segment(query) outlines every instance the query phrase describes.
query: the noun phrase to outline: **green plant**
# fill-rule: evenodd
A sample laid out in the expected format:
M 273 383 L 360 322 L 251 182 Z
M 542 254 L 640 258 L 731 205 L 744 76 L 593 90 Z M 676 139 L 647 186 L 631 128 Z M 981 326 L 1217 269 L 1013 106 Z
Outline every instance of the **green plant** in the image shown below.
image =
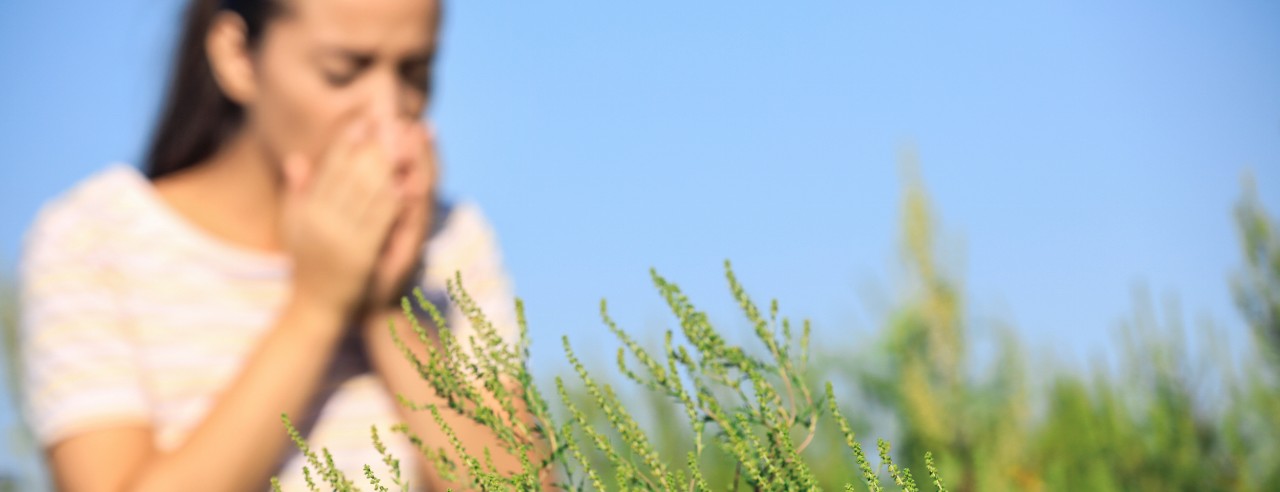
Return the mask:
M 13 281 L 8 274 L 0 273 L 0 350 L 4 354 L 6 363 L 2 369 L 8 378 L 5 382 L 13 394 L 17 394 L 17 390 L 21 383 L 19 358 L 18 295 Z
M 19 347 L 19 325 L 18 292 L 8 272 L 0 272 L 0 353 L 5 361 L 0 369 L 6 376 L 0 385 L 6 392 L 0 392 L 0 412 L 17 411 L 7 407 L 18 400 L 22 383 Z M 36 446 L 29 430 L 20 425 L 0 426 L 0 455 L 15 457 L 12 464 L 0 461 L 0 491 L 19 490 L 39 484 L 34 477 L 24 476 L 20 460 L 28 460 L 35 454 Z M 15 476 L 8 476 L 12 472 L 16 472 Z M 13 419 L 20 423 L 20 418 Z
M 1253 331 L 1264 355 L 1280 378 L 1280 234 L 1280 230 L 1262 207 L 1252 180 L 1246 177 L 1244 195 L 1234 210 L 1240 236 L 1245 265 L 1232 281 L 1232 289 L 1239 308 Z
M 591 375 L 564 337 L 564 351 L 587 398 L 574 397 L 564 379 L 557 377 L 554 386 L 567 415 L 559 420 L 523 362 L 528 356 L 529 342 L 522 304 L 518 303 L 520 341 L 516 347 L 505 345 L 456 277 L 449 284 L 449 295 L 476 328 L 479 336 L 465 341 L 470 352 L 446 329 L 439 330 L 441 344 L 436 348 L 406 298 L 403 306 L 416 334 L 430 347 L 426 359 L 419 359 L 396 337 L 404 356 L 449 406 L 420 405 L 401 395 L 401 403 L 417 411 L 429 411 L 446 430 L 463 463 L 451 462 L 441 453 L 423 449 L 441 471 L 463 473 L 470 486 L 482 490 L 540 490 L 540 474 L 546 467 L 558 470 L 557 488 L 569 490 L 752 490 L 818 490 L 820 483 L 801 453 L 814 441 L 821 418 L 827 413 L 850 453 L 845 462 L 857 468 L 868 491 L 882 491 L 881 469 L 904 491 L 920 490 L 909 469 L 892 463 L 887 442 L 879 441 L 879 465 L 873 466 L 836 403 L 832 384 L 819 389 L 807 375 L 810 327 L 806 321 L 797 327 L 787 318 L 779 318 L 777 301 L 770 303 L 767 313 L 752 301 L 726 261 L 725 269 L 729 287 L 761 344 L 754 348 L 731 345 L 675 284 L 651 271 L 652 281 L 680 323 L 679 336 L 667 330 L 661 353 L 648 351 L 613 321 L 604 302 L 600 305 L 603 322 L 623 343 L 618 352 L 618 370 L 631 381 L 675 404 L 691 437 L 692 448 L 680 457 L 662 453 L 623 402 L 614 386 Z M 524 461 L 518 474 L 499 474 L 487 456 L 469 456 L 440 416 L 447 411 L 460 413 L 492 430 L 501 439 L 503 449 L 517 456 L 538 456 Z M 327 451 L 312 451 L 285 417 L 289 432 L 308 460 L 307 477 L 314 475 L 335 490 L 352 490 L 355 484 L 335 467 Z M 726 482 L 709 480 L 702 461 L 712 452 L 727 456 L 737 465 Z M 415 299 L 437 326 L 446 326 L 440 311 L 418 291 Z M 384 461 L 398 486 L 404 488 L 396 458 L 387 456 Z M 926 456 L 930 479 L 939 490 L 945 490 L 930 457 Z M 367 466 L 365 471 L 374 490 L 387 490 Z M 522 406 L 532 414 L 532 425 L 526 425 L 516 410 Z M 492 394 L 496 407 L 483 404 L 485 393 Z M 602 414 L 604 422 L 588 418 L 587 410 Z M 379 451 L 384 451 L 374 428 L 372 437 Z M 406 427 L 393 429 L 416 439 Z M 507 381 L 515 381 L 514 391 L 507 390 Z

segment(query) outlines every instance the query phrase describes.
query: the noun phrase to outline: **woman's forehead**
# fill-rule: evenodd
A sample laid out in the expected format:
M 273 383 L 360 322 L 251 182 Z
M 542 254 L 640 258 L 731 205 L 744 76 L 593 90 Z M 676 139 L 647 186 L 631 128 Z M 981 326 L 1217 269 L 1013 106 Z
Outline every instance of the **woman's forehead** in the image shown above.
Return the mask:
M 438 11 L 437 0 L 296 0 L 289 2 L 289 16 L 297 28 L 308 31 L 309 37 L 321 43 L 362 50 L 376 50 L 386 48 L 420 49 L 424 44 L 431 46 L 434 42 Z

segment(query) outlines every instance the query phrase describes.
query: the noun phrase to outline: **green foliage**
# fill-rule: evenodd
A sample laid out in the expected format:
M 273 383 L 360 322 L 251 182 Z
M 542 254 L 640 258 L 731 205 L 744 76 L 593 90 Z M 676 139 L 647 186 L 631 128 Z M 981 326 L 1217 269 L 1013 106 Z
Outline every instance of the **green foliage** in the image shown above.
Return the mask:
M 1233 279 L 1232 289 L 1237 303 L 1274 370 L 1280 373 L 1280 230 L 1263 209 L 1251 180 L 1246 179 L 1244 196 L 1237 205 L 1235 212 L 1245 263 L 1243 270 Z
M 6 272 L 0 272 L 0 356 L 4 357 L 0 369 L 7 377 L 1 383 L 10 394 L 1 396 L 18 396 L 21 388 L 22 380 L 19 352 L 19 317 L 17 289 Z M 9 466 L 0 467 L 0 492 L 21 490 L 39 486 L 43 483 L 27 471 L 35 466 L 34 459 L 37 448 L 30 430 L 22 426 L 0 427 L 0 445 L 6 448 L 1 454 L 6 454 L 17 458 L 25 463 L 16 462 Z M 17 397 L 7 401 L 0 396 L 0 405 L 6 405 L 18 401 Z M 7 475 L 15 471 L 15 475 Z
M 899 431 L 896 438 L 907 464 L 919 468 L 917 457 L 930 451 L 942 458 L 941 469 L 955 491 L 1089 490 L 1142 491 L 1195 490 L 1280 490 L 1280 384 L 1263 362 L 1276 363 L 1276 313 L 1280 312 L 1280 243 L 1272 231 L 1278 230 L 1249 189 L 1236 210 L 1245 248 L 1246 268 L 1235 281 L 1236 296 L 1259 341 L 1257 358 L 1212 353 L 1218 335 L 1212 326 L 1204 326 L 1206 341 L 1191 351 L 1175 304 L 1159 323 L 1144 295 L 1138 297 L 1135 315 L 1120 326 L 1119 367 L 1100 367 L 1091 374 L 1038 365 L 1028 372 L 1024 346 L 1007 330 L 994 330 L 995 363 L 983 367 L 972 362 L 975 339 L 964 312 L 963 285 L 938 264 L 934 226 L 923 187 L 913 180 L 904 195 L 903 243 L 909 292 L 884 327 L 876 358 L 846 366 L 865 396 L 863 412 L 886 409 Z
M 612 385 L 593 376 L 564 337 L 564 352 L 576 375 L 575 393 L 561 376 L 554 380 L 566 416 L 558 420 L 524 363 L 528 356 L 529 341 L 521 303 L 517 303 L 520 339 L 516 347 L 506 345 L 464 289 L 459 276 L 449 282 L 449 294 L 479 333 L 462 344 L 448 329 L 440 329 L 437 349 L 406 298 L 403 306 L 415 333 L 428 348 L 427 357 L 419 359 L 391 329 L 396 345 L 447 407 L 417 403 L 401 394 L 401 403 L 414 411 L 429 411 L 445 432 L 463 463 L 451 463 L 442 452 L 427 450 L 408 427 L 396 428 L 430 456 L 438 469 L 461 476 L 470 487 L 480 490 L 540 490 L 542 471 L 554 468 L 559 490 L 736 490 L 739 486 L 753 490 L 820 490 L 820 481 L 802 454 L 815 440 L 821 418 L 830 414 L 852 455 L 843 461 L 861 470 L 860 479 L 871 492 L 883 490 L 880 474 L 882 467 L 903 491 L 919 491 L 908 468 L 896 466 L 888 457 L 888 444 L 880 440 L 880 466 L 871 465 L 837 405 L 831 383 L 821 392 L 807 375 L 809 324 L 803 322 L 801 334 L 794 333 L 790 319 L 779 318 L 776 300 L 765 313 L 748 295 L 726 261 L 726 276 L 731 291 L 754 330 L 759 346 L 752 348 L 731 344 L 674 284 L 652 271 L 652 281 L 679 321 L 680 331 L 666 331 L 662 351 L 652 353 L 616 325 L 602 301 L 601 319 L 623 344 L 618 353 L 618 372 L 659 398 L 650 402 L 676 411 L 661 414 L 664 429 L 679 427 L 693 449 L 663 453 Z M 469 455 L 441 414 L 454 411 L 495 432 L 504 451 L 525 458 L 517 473 L 501 474 L 487 457 Z M 314 452 L 285 416 L 287 430 L 308 461 L 304 472 L 314 490 L 313 473 L 332 490 L 355 490 L 354 483 L 340 472 L 327 451 Z M 389 457 L 374 428 L 371 435 L 397 487 L 406 488 L 396 458 Z M 441 312 L 418 291 L 414 293 L 420 308 L 431 316 L 435 326 L 446 326 Z M 708 463 L 722 463 L 732 461 L 733 474 L 705 473 Z M 387 490 L 368 465 L 364 475 L 375 490 Z M 518 408 L 529 408 L 533 425 L 525 425 Z M 485 394 L 492 394 L 495 404 L 485 404 Z M 936 469 L 929 474 L 940 487 Z
M 0 273 L 0 350 L 3 354 L 6 362 L 3 369 L 8 378 L 5 382 L 10 389 L 16 390 L 21 383 L 18 347 L 19 328 L 18 324 L 17 293 L 13 283 L 6 274 Z

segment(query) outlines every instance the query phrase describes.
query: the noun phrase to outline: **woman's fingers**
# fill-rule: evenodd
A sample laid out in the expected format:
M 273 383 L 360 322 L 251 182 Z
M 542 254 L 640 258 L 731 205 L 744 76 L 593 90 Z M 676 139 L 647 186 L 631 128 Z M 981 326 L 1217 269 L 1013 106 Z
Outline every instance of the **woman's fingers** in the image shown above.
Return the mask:
M 360 230 L 358 234 L 369 243 L 369 247 L 381 251 L 390 234 L 402 207 L 391 180 L 387 180 L 380 191 L 371 194 L 368 201 L 364 206 L 356 222 L 357 226 Z
M 433 138 L 428 127 L 421 123 L 414 123 L 407 130 L 402 147 L 402 151 L 405 156 L 404 168 L 401 173 L 399 186 L 406 199 L 410 201 L 419 201 L 425 199 L 431 192 L 437 181 L 436 176 L 438 172 L 436 151 Z
M 347 196 L 346 204 L 352 212 L 362 217 L 376 201 L 384 200 L 399 201 L 395 187 L 395 152 L 388 152 L 383 139 L 395 139 L 391 132 L 396 131 L 392 128 L 384 128 L 380 131 L 387 134 L 369 142 L 352 162 L 351 173 L 348 178 L 352 184 L 350 195 Z
M 350 162 L 359 150 L 370 138 L 371 127 L 369 121 L 361 119 L 354 122 L 347 126 L 335 140 L 320 159 L 319 166 L 315 171 L 315 193 L 322 196 L 331 197 L 348 183 L 347 178 Z
M 382 142 L 385 137 L 375 134 L 389 131 L 385 128 L 373 129 L 368 122 L 360 122 L 355 125 L 351 131 L 344 135 L 325 156 L 324 175 L 318 185 L 317 200 L 337 215 L 350 220 L 361 220 L 373 200 L 379 196 L 394 194 L 395 190 L 388 185 L 393 182 L 392 165 Z
M 386 232 L 390 228 L 400 209 L 400 202 L 387 192 L 370 201 L 360 219 L 360 224 L 366 229 L 365 233 L 371 238 L 376 237 L 379 245 L 384 241 Z

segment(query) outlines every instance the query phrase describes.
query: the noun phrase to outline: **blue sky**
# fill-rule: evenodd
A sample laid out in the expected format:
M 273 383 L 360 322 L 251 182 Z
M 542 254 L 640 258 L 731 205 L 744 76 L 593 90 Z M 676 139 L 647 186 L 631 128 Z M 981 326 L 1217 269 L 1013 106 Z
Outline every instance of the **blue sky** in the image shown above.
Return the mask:
M 520 295 L 527 301 L 538 367 L 555 368 L 561 333 L 584 348 L 613 347 L 596 315 L 599 298 L 606 296 L 623 326 L 643 332 L 671 325 L 646 273 L 655 266 L 730 328 L 741 326 L 723 282 L 721 262 L 728 257 L 757 298 L 779 297 L 786 314 L 815 319 L 821 343 L 858 347 L 898 293 L 897 221 L 902 178 L 898 155 L 913 147 L 943 225 L 944 248 L 967 284 L 970 312 L 980 326 L 996 321 L 1013 325 L 1032 345 L 1070 364 L 1107 348 L 1113 328 L 1132 311 L 1134 286 L 1145 285 L 1158 300 L 1176 295 L 1187 321 L 1211 320 L 1227 338 L 1242 339 L 1246 329 L 1232 306 L 1226 281 L 1240 260 L 1231 212 L 1244 171 L 1251 169 L 1267 207 L 1280 215 L 1280 6 L 1269 1 L 991 2 L 939 5 L 923 2 L 661 2 L 451 2 L 434 116 L 442 136 L 447 192 L 479 202 L 496 226 Z M 136 162 L 160 97 L 178 2 L 124 0 L 113 2 L 0 2 L 0 206 L 0 266 L 11 271 L 23 232 L 40 203 L 111 161 Z

